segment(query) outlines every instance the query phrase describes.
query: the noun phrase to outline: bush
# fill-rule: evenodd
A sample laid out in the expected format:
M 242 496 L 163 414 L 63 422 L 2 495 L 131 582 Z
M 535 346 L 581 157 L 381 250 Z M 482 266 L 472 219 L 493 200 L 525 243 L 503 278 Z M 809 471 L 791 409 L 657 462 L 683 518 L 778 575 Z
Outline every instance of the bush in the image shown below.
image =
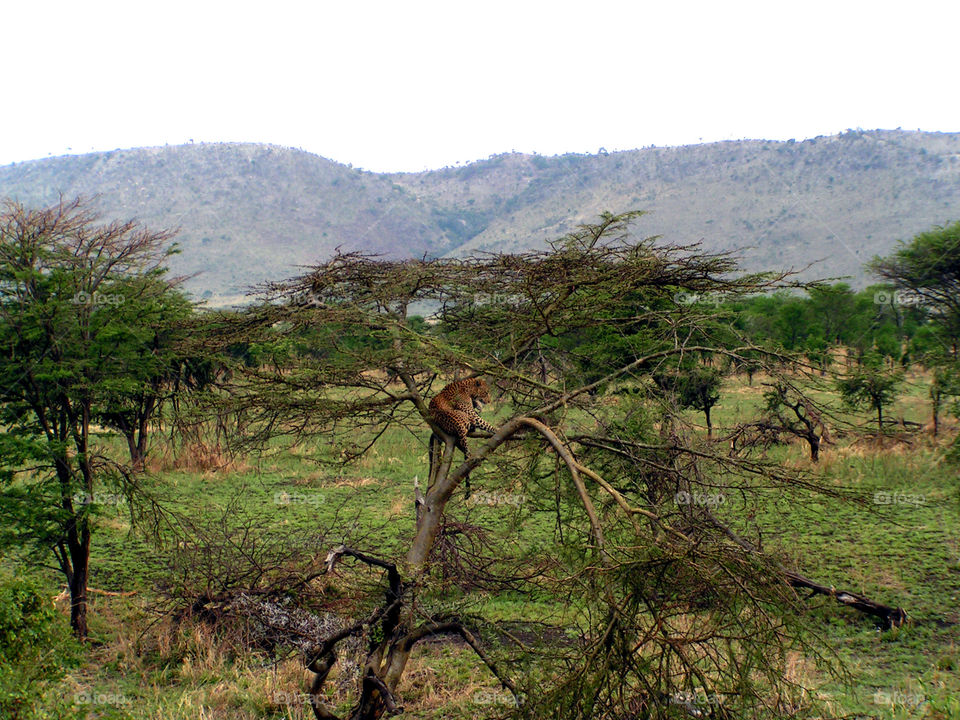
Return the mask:
M 29 579 L 15 578 L 0 574 L 0 717 L 16 720 L 36 720 L 53 716 L 43 710 L 41 701 L 45 692 L 65 674 L 66 669 L 75 663 L 79 656 L 76 642 L 69 633 L 66 622 L 58 614 L 48 593 L 43 592 L 38 583 Z

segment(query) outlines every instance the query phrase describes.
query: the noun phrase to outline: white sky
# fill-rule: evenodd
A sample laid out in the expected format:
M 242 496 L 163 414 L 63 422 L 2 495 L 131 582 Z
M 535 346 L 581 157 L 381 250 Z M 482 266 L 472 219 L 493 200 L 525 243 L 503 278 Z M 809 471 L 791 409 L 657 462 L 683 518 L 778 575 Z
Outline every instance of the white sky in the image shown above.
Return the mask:
M 0 164 L 63 154 L 191 141 L 253 141 L 296 147 L 374 171 L 422 170 L 512 150 L 550 155 L 744 138 L 798 139 L 860 127 L 960 131 L 956 29 L 960 23 L 960 3 L 945 0 L 887 4 L 872 2 L 676 2 L 522 2 L 402 2 L 170 1 L 14 0 L 4 4 L 0 29 L 0 71 L 3 77 L 0 113 Z

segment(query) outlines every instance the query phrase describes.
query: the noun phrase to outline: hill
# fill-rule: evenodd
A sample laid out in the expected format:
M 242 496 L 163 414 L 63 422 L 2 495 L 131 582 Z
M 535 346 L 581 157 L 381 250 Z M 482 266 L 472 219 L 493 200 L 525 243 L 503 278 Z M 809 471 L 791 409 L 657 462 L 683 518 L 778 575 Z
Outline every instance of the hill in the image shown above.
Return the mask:
M 377 174 L 354 169 L 299 150 L 256 144 L 206 144 L 134 149 L 33 161 L 0 167 L 0 195 L 36 204 L 55 202 L 59 194 L 96 196 L 99 209 L 108 217 L 137 218 L 154 227 L 179 227 L 182 252 L 174 261 L 175 272 L 193 275 L 187 286 L 196 293 L 224 301 L 238 296 L 251 284 L 296 273 L 296 267 L 329 256 L 338 246 L 402 257 L 452 255 L 536 247 L 607 210 L 645 209 L 651 212 L 636 228 L 645 235 L 661 234 L 667 243 L 701 242 L 709 250 L 740 249 L 747 269 L 801 268 L 816 260 L 823 262 L 804 273 L 809 277 L 853 275 L 855 284 L 866 284 L 862 263 L 916 233 L 960 217 L 960 134 L 897 131 L 856 131 L 798 142 L 742 141 L 586 155 L 500 155 L 465 166 L 411 174 Z

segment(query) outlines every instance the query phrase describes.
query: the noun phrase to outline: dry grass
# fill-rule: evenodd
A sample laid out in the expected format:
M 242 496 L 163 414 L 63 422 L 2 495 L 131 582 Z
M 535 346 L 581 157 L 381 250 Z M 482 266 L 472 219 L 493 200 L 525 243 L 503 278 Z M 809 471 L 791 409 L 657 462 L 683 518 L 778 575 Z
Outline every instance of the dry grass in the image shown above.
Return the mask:
M 358 477 L 354 478 L 344 478 L 331 483 L 329 484 L 334 487 L 343 487 L 358 488 L 381 484 L 381 481 L 371 477 Z
M 452 679 L 438 668 L 449 667 L 451 658 L 455 659 L 464 653 L 472 654 L 471 650 L 458 642 L 446 642 L 422 645 L 411 658 L 397 692 L 404 698 L 405 709 L 409 712 L 422 713 L 446 707 L 460 707 L 477 699 L 481 694 L 487 701 L 500 691 L 499 684 L 490 674 L 482 670 L 471 673 L 469 677 L 461 677 Z
M 312 486 L 319 483 L 328 476 L 328 472 L 323 470 L 319 470 L 293 478 L 293 482 L 294 486 Z
M 251 468 L 245 460 L 231 455 L 217 443 L 207 443 L 203 441 L 193 441 L 180 448 L 178 452 L 167 450 L 160 454 L 148 457 L 146 465 L 147 470 L 152 473 L 168 472 L 172 470 L 200 473 L 212 475 L 219 473 L 234 472 L 244 472 Z
M 259 720 L 268 715 L 303 720 L 313 717 L 306 692 L 312 675 L 305 669 L 301 659 L 294 656 L 273 660 L 262 653 L 238 648 L 209 624 L 191 621 L 175 623 L 168 618 L 144 629 L 137 625 L 137 616 L 142 623 L 142 610 L 129 605 L 121 615 L 114 612 L 116 605 L 103 603 L 96 608 L 97 616 L 107 628 L 115 629 L 107 641 L 93 647 L 86 665 L 67 676 L 64 695 L 73 698 L 100 698 L 102 704 L 121 706 L 131 717 L 164 720 Z M 352 683 L 338 683 L 336 671 L 330 678 L 328 703 L 344 705 L 351 701 Z M 116 679 L 106 680 L 99 671 L 108 666 Z M 339 674 L 349 681 L 352 677 L 340 669 Z

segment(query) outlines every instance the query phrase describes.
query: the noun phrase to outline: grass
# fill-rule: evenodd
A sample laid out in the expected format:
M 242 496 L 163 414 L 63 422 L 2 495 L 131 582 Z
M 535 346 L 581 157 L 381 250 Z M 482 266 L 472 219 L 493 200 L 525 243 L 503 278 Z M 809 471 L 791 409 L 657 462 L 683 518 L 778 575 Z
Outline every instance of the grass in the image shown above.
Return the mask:
M 812 687 L 834 717 L 960 719 L 960 483 L 956 469 L 942 463 L 943 448 L 925 435 L 912 446 L 881 447 L 845 441 L 825 447 L 821 463 L 812 466 L 801 443 L 769 449 L 770 460 L 807 469 L 827 484 L 855 490 L 864 502 L 856 504 L 817 495 L 790 499 L 774 489 L 758 511 L 766 549 L 778 552 L 809 578 L 907 609 L 911 622 L 896 631 L 881 631 L 872 620 L 821 597 L 809 600 L 809 611 L 853 681 L 843 686 L 809 657 L 791 655 L 788 674 Z M 216 640 L 209 627 L 189 622 L 178 627 L 150 615 L 159 568 L 153 546 L 130 530 L 124 506 L 103 508 L 103 522 L 93 541 L 90 586 L 105 591 L 136 591 L 132 596 L 93 594 L 90 618 L 93 643 L 84 666 L 68 675 L 66 687 L 49 696 L 51 707 L 72 707 L 80 717 L 176 720 L 202 718 L 284 718 L 290 720 L 313 717 L 304 694 L 310 675 L 296 659 L 273 657 L 264 652 L 241 652 Z M 156 467 L 156 484 L 168 502 L 203 519 L 235 507 L 303 537 L 327 532 L 328 546 L 339 541 L 344 528 L 382 555 L 400 558 L 414 529 L 412 502 L 414 477 L 425 478 L 427 438 L 389 432 L 365 459 L 341 471 L 311 462 L 315 448 L 280 449 L 258 462 L 250 458 L 223 472 L 174 467 L 168 462 Z M 399 692 L 410 718 L 469 718 L 493 716 L 506 710 L 506 699 L 491 676 L 461 643 L 446 641 L 419 645 Z M 459 511 L 533 551 L 550 537 L 552 519 L 523 505 L 490 501 L 506 493 L 524 493 L 523 487 L 509 485 L 494 492 L 478 472 L 473 482 L 481 502 L 457 500 Z M 460 600 L 491 619 L 558 622 L 566 612 L 561 600 L 545 596 L 532 601 L 506 593 L 474 593 Z M 762 378 L 751 386 L 736 378 L 728 382 L 713 416 L 718 427 L 728 426 L 762 406 Z M 890 414 L 921 422 L 928 410 L 923 376 L 912 376 Z M 329 701 L 343 712 L 349 707 L 351 677 L 338 668 L 331 677 Z M 732 500 L 721 508 L 732 523 L 737 523 L 737 503 Z M 868 424 L 869 415 L 848 416 Z

